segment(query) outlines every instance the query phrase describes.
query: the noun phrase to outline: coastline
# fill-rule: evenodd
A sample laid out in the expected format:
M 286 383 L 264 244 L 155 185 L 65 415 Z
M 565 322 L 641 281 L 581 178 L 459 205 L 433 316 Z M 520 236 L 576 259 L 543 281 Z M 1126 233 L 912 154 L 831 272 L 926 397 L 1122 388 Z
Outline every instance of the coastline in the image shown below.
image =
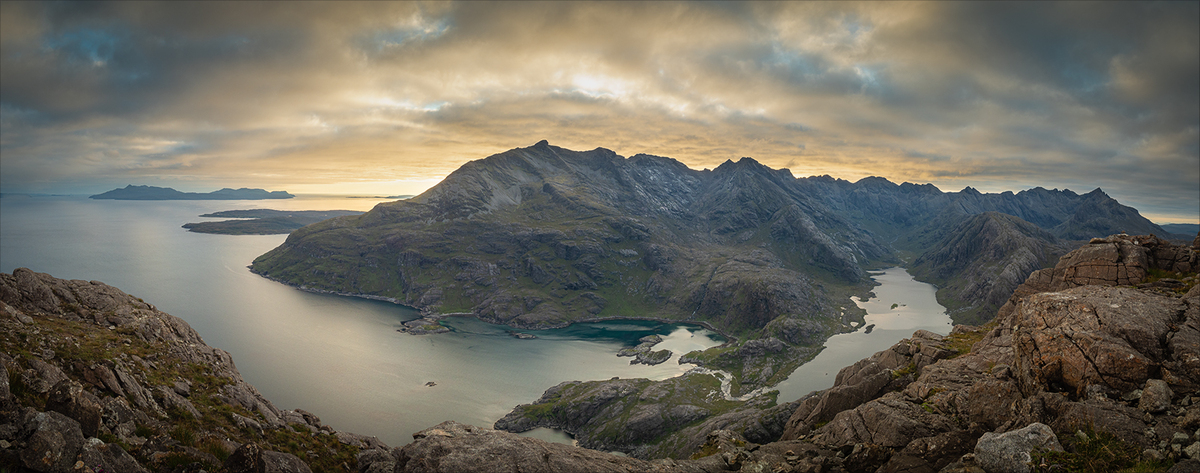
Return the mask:
M 484 322 L 508 327 L 521 330 L 540 330 L 565 328 L 578 323 L 588 323 L 624 320 L 651 321 L 665 323 L 673 323 L 699 326 L 725 337 L 726 341 L 717 347 L 724 347 L 738 342 L 738 337 L 729 334 L 704 321 L 679 320 L 656 317 L 637 317 L 627 316 L 593 317 L 581 319 L 571 322 L 534 327 L 494 321 L 479 317 L 474 312 L 458 312 L 436 313 L 426 308 L 422 308 L 409 305 L 395 298 L 368 294 L 333 291 L 312 288 L 288 282 L 254 271 L 251 267 L 247 266 L 251 273 L 275 282 L 304 291 L 318 294 L 333 295 L 388 302 L 418 311 L 424 319 L 435 320 L 447 317 L 457 317 L 470 316 Z

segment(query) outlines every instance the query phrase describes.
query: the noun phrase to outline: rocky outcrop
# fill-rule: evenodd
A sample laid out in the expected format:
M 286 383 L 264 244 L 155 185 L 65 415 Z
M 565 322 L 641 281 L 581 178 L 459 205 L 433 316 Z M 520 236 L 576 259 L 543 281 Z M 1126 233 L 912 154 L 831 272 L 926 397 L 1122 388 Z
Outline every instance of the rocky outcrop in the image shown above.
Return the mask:
M 1031 469 L 1030 464 L 1033 459 L 1030 453 L 1039 449 L 1043 451 L 1064 451 L 1052 429 L 1044 424 L 1034 423 L 1026 427 L 1000 434 L 988 431 L 977 442 L 974 453 L 976 462 L 987 472 L 1006 473 L 1028 473 Z
M 309 472 L 308 461 L 323 467 L 353 465 L 357 448 L 383 447 L 378 441 L 353 445 L 339 436 L 373 439 L 334 431 L 306 410 L 280 410 L 242 379 L 228 353 L 207 345 L 187 323 L 112 287 L 96 281 L 63 280 L 21 268 L 10 274 L 0 274 L 0 366 L 4 372 L 0 379 L 0 470 L 52 472 L 83 471 L 131 472 L 164 471 L 169 465 L 194 464 L 209 471 L 286 472 Z M 224 456 L 245 459 L 236 465 L 221 461 Z M 311 457 L 305 451 L 328 452 Z
M 668 360 L 672 354 L 670 350 L 653 350 L 653 346 L 661 342 L 662 338 L 657 335 L 651 335 L 639 339 L 639 345 L 618 351 L 617 356 L 630 356 L 636 358 L 629 363 L 632 364 L 639 364 L 654 365 L 662 363 Z
M 686 458 L 689 452 L 703 451 L 705 434 L 720 430 L 745 443 L 747 450 L 788 442 L 841 453 L 825 467 L 853 471 L 977 471 L 981 464 L 992 471 L 1023 471 L 1018 467 L 998 466 L 996 458 L 1025 459 L 1057 441 L 1068 456 L 1099 438 L 1122 442 L 1111 448 L 1134 454 L 1123 461 L 1144 457 L 1182 462 L 1190 458 L 1187 448 L 1200 449 L 1200 403 L 1196 369 L 1200 315 L 1200 288 L 1183 294 L 1138 282 L 1138 287 L 1079 285 L 1055 292 L 1033 292 L 1037 275 L 1023 283 L 1025 297 L 1013 297 L 1010 308 L 987 327 L 957 326 L 948 337 L 924 332 L 839 371 L 833 388 L 781 405 L 749 403 L 721 414 L 710 416 L 629 451 L 643 458 Z M 590 422 L 640 412 L 636 398 L 655 384 L 645 381 L 615 380 L 586 384 L 594 395 L 564 396 L 556 387 L 535 404 L 519 407 L 496 426 L 519 431 L 537 425 L 598 431 Z M 1194 256 L 1191 248 L 1153 247 L 1175 265 Z M 1076 257 L 1086 249 L 1063 257 L 1058 270 L 1068 275 L 1072 266 L 1094 260 Z M 1028 442 L 1009 442 L 1038 431 L 1040 450 Z M 554 425 L 539 422 L 539 418 L 575 419 Z M 630 430 L 629 424 L 607 424 L 614 432 Z M 782 416 L 787 419 L 780 430 L 767 427 Z M 1115 236 L 1093 245 L 1124 241 L 1125 237 Z M 585 432 L 580 443 L 588 444 L 591 434 Z M 654 406 L 657 412 L 666 412 L 665 406 Z M 1192 275 L 1180 279 L 1190 285 Z M 1047 429 L 1058 436 L 1045 437 Z
M 1028 297 L 1017 307 L 1012 317 L 1015 368 L 1023 390 L 1028 395 L 1044 389 L 1067 393 L 1076 399 L 1098 390 L 1108 395 L 1118 395 L 1140 388 L 1151 378 L 1166 378 L 1181 384 L 1200 380 L 1200 372 L 1176 374 L 1171 368 L 1179 365 L 1179 361 L 1167 349 L 1168 337 L 1183 319 L 1186 303 L 1180 300 L 1132 289 L 1097 286 L 1083 286 L 1059 292 L 1042 293 Z
M 509 433 L 460 424 L 450 421 L 413 434 L 415 442 L 399 449 L 399 458 L 395 460 L 395 472 L 449 472 L 484 471 L 501 473 L 532 472 L 689 472 L 722 471 L 725 466 L 715 461 L 705 462 L 703 466 L 689 462 L 682 465 L 671 462 L 658 463 L 617 456 L 599 451 L 574 448 L 561 444 L 550 443 Z
M 1083 285 L 1082 281 L 1096 281 L 1097 258 L 1084 257 L 1100 250 L 1136 257 L 1103 259 L 1113 266 L 1125 264 L 1126 271 L 1163 265 L 1179 269 L 1179 263 L 1193 261 L 1196 253 L 1190 248 L 1174 247 L 1143 237 L 1113 236 L 1064 256 L 1052 273 L 1058 292 L 1035 292 L 1045 274 L 1034 274 L 1022 285 L 1024 297 L 1014 296 L 993 329 L 980 330 L 970 352 L 921 367 L 914 381 L 870 396 L 874 398 L 837 413 L 824 426 L 806 405 L 796 410 L 782 439 L 805 438 L 817 444 L 840 449 L 874 444 L 894 452 L 875 463 L 883 471 L 935 471 L 951 464 L 962 465 L 961 456 L 975 440 L 935 455 L 922 448 L 939 438 L 990 439 L 978 442 L 986 447 L 995 435 L 1041 422 L 1060 434 L 1093 427 L 1141 449 L 1184 460 L 1186 453 L 1158 440 L 1180 433 L 1183 445 L 1197 443 L 1194 432 L 1180 432 L 1197 390 L 1200 372 L 1194 369 L 1197 358 L 1193 324 L 1200 320 L 1200 289 L 1194 287 L 1187 294 L 1163 293 L 1147 288 Z M 894 357 L 895 347 L 843 370 L 836 387 L 805 401 L 815 407 L 817 398 L 831 398 L 838 392 L 862 385 L 857 393 L 875 391 L 878 384 L 844 382 L 843 375 L 876 371 L 880 361 Z M 994 465 L 977 445 L 969 462 L 978 462 L 987 471 L 1020 471 Z M 944 343 L 953 345 L 969 339 L 970 329 L 958 328 Z M 1147 248 L 1131 242 L 1152 242 Z
M 1187 472 L 1200 457 L 1200 289 L 1190 273 L 1173 278 L 1182 285 L 1158 285 L 1165 267 L 1194 271 L 1197 251 L 1139 237 L 1112 236 L 1064 256 L 1053 270 L 1029 276 L 991 325 L 957 328 L 945 337 L 923 332 L 840 371 L 834 387 L 791 403 L 776 404 L 769 395 L 731 399 L 720 373 L 701 369 L 665 381 L 625 380 L 562 383 L 533 404 L 520 406 L 495 425 L 516 432 L 543 425 L 573 432 L 581 445 L 623 450 L 642 458 L 630 458 L 448 422 L 415 434 L 413 443 L 393 450 L 371 438 L 333 432 L 311 413 L 276 409 L 236 375 L 228 355 L 208 347 L 184 324 L 103 284 L 58 280 L 23 269 L 0 277 L 0 323 L 4 328 L 0 362 L 9 374 L 0 387 L 0 464 L 39 471 L 67 471 L 83 459 L 155 469 L 176 455 L 219 464 L 210 450 L 220 445 L 229 456 L 227 471 L 307 471 L 304 462 L 326 461 L 324 453 L 304 459 L 273 450 L 264 433 L 337 457 L 360 471 L 761 471 L 786 472 L 867 471 L 891 472 L 1022 471 L 1028 457 L 1055 469 L 1060 457 L 1047 454 L 1076 455 L 1097 441 L 1114 454 L 1113 470 L 1140 458 Z M 1108 272 L 1088 252 L 1107 251 L 1104 244 L 1116 249 L 1118 257 L 1106 263 L 1130 273 L 1142 267 L 1150 279 L 1123 285 L 1082 284 Z M 767 336 L 726 351 L 762 357 L 778 353 L 779 340 Z M 198 413 L 206 430 L 182 431 Z M 95 437 L 87 437 L 96 408 L 101 408 Z M 87 354 L 103 353 L 113 361 L 87 360 Z M 187 349 L 176 340 L 193 340 Z
M 912 338 L 901 341 L 892 347 L 844 368 L 837 374 L 833 387 L 802 399 L 787 424 L 787 429 L 782 435 L 786 438 L 796 438 L 810 433 L 809 426 L 829 423 L 839 413 L 877 398 L 886 393 L 902 389 L 914 380 L 920 369 L 940 359 L 957 354 L 946 348 L 942 336 L 923 330 L 915 333 Z
M 392 465 L 394 473 L 421 472 L 520 472 L 589 473 L 593 472 L 706 473 L 733 471 L 820 472 L 839 471 L 842 460 L 836 452 L 802 442 L 776 442 L 766 445 L 749 444 L 731 432 L 719 430 L 711 432 L 695 459 L 675 459 L 644 460 L 626 457 L 518 436 L 510 433 L 471 426 L 449 421 L 414 434 L 414 442 L 398 449 L 391 455 L 376 453 L 367 458 L 361 457 L 359 464 L 373 472 L 376 465 Z
M 1120 234 L 1102 238 L 1092 239 L 1088 244 L 1063 256 L 1053 268 L 1039 270 L 1031 274 L 1022 285 L 1015 290 L 1010 302 L 1038 292 L 1057 291 L 1085 285 L 1114 286 L 1125 286 L 1141 284 L 1152 271 L 1176 273 L 1195 273 L 1200 267 L 1200 254 L 1196 249 L 1172 244 L 1153 235 L 1136 236 Z M 999 314 L 1004 315 L 1009 311 L 1002 308 Z

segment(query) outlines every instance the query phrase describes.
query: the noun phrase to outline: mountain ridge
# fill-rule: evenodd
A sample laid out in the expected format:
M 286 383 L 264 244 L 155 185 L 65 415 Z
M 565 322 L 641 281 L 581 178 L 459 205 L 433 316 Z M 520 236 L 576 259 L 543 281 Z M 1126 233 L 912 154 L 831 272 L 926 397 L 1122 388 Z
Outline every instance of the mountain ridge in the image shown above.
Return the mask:
M 605 148 L 577 152 L 542 141 L 530 147 L 510 150 L 464 164 L 441 183 L 409 200 L 380 204 L 362 216 L 330 219 L 293 232 L 282 245 L 255 259 L 250 270 L 275 280 L 310 290 L 388 298 L 431 313 L 468 312 L 484 320 L 523 328 L 555 327 L 581 320 L 638 317 L 709 323 L 743 343 L 758 339 L 783 341 L 783 350 L 766 357 L 739 357 L 734 350 L 712 350 L 693 359 L 737 374 L 746 392 L 779 381 L 832 334 L 851 330 L 863 312 L 844 301 L 852 294 L 865 294 L 872 285 L 865 269 L 907 264 L 945 244 L 939 241 L 979 214 L 998 212 L 1031 222 L 1027 225 L 975 225 L 958 231 L 995 232 L 1007 228 L 1041 228 L 1019 238 L 1041 248 L 1036 255 L 1014 254 L 1022 245 L 1009 244 L 998 253 L 990 245 L 1012 240 L 979 235 L 959 253 L 962 264 L 931 255 L 921 260 L 929 274 L 947 279 L 1003 261 L 1001 278 L 976 277 L 972 289 L 943 287 L 937 296 L 959 322 L 984 317 L 1031 271 L 1052 263 L 1066 248 L 1059 243 L 1093 232 L 1102 235 L 1127 231 L 1166 232 L 1097 189 L 1086 194 L 1036 188 L 1015 193 L 983 194 L 972 188 L 946 193 L 931 185 L 897 184 L 875 176 L 854 183 L 825 176 L 796 178 L 787 170 L 774 170 L 749 157 L 726 161 L 712 170 L 692 170 L 675 159 L 639 154 L 627 159 Z

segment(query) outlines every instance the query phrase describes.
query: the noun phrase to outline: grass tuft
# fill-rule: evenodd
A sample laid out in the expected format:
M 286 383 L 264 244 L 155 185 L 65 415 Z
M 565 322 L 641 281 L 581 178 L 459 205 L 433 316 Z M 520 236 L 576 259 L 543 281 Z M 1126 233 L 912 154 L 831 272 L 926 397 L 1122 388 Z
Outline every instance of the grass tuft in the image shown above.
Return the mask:
M 1119 472 L 1124 473 L 1147 472 L 1164 472 L 1171 466 L 1171 462 L 1148 462 L 1140 460 L 1141 455 L 1137 446 L 1125 442 L 1106 432 L 1097 432 L 1090 426 L 1085 432 L 1086 440 L 1071 434 L 1060 434 L 1059 439 L 1067 451 L 1063 452 L 1043 451 L 1032 452 L 1032 472 L 1037 473 L 1064 472 L 1077 473 L 1100 473 Z

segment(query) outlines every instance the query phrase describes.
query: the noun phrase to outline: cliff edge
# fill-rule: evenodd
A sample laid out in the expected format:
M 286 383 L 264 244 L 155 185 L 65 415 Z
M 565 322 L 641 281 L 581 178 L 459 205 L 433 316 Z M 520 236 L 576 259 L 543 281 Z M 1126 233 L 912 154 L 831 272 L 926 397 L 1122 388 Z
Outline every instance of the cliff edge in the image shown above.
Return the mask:
M 20 267 L 11 274 L 0 273 L 0 365 L 5 370 L 0 379 L 0 471 L 79 472 L 212 471 L 241 472 L 355 471 L 359 450 L 388 447 L 375 438 L 335 431 L 308 411 L 279 409 L 242 378 L 228 352 L 208 346 L 187 323 L 135 297 L 98 281 L 63 280 Z

